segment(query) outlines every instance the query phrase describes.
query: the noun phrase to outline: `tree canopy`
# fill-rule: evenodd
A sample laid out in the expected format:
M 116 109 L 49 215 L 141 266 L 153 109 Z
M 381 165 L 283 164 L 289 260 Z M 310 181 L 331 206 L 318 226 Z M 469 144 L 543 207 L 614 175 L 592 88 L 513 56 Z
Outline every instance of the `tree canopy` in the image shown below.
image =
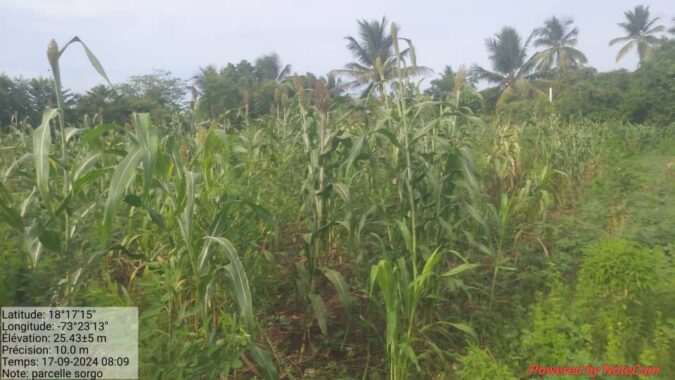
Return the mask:
M 409 47 L 400 51 L 397 58 L 394 49 L 394 37 L 390 34 L 391 29 L 399 29 L 393 22 L 390 29 L 387 20 L 384 16 L 381 20 L 358 20 L 359 30 L 358 38 L 351 36 L 344 37 L 348 42 L 347 46 L 356 60 L 345 65 L 343 69 L 332 70 L 332 74 L 351 79 L 341 86 L 347 90 L 361 90 L 361 96 L 365 97 L 377 90 L 382 95 L 386 90 L 387 82 L 399 74 L 405 77 L 414 77 L 431 72 L 428 68 L 414 65 L 403 67 L 399 73 L 395 67 L 396 59 L 405 60 L 412 57 L 413 50 Z
M 626 42 L 618 52 L 616 58 L 617 62 L 625 56 L 629 51 L 635 47 L 637 51 L 640 64 L 649 56 L 654 48 L 660 40 L 656 37 L 656 33 L 663 31 L 664 27 L 661 25 L 655 25 L 659 18 L 650 18 L 649 6 L 637 5 L 633 11 L 629 10 L 623 13 L 627 20 L 618 24 L 626 33 L 626 36 L 616 38 L 610 41 L 610 46 L 620 43 Z
M 553 68 L 566 69 L 579 67 L 587 63 L 587 58 L 583 53 L 575 48 L 579 31 L 576 27 L 572 27 L 573 20 L 560 20 L 554 16 L 544 22 L 544 26 L 535 29 L 533 35 L 535 38 L 533 44 L 536 47 L 543 47 L 545 49 L 534 54 L 532 58 L 536 65 L 536 70 L 542 71 L 549 70 Z

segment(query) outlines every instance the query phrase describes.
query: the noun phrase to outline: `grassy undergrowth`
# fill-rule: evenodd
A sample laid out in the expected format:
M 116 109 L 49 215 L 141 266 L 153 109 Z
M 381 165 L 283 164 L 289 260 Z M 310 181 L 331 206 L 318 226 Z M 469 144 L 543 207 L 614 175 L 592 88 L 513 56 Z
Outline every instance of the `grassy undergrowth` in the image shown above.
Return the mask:
M 463 379 L 478 378 L 496 378 L 493 371 L 499 371 L 501 377 L 526 378 L 530 365 L 559 366 L 641 364 L 655 366 L 661 370 L 660 378 L 666 379 L 674 371 L 675 355 L 675 283 L 674 241 L 675 217 L 675 141 L 671 138 L 662 141 L 630 146 L 610 146 L 597 173 L 584 188 L 579 198 L 567 208 L 558 212 L 550 223 L 550 259 L 544 287 L 536 296 L 537 301 L 528 307 L 516 308 L 508 320 L 500 323 L 486 338 L 486 347 L 491 347 L 491 351 L 471 349 L 460 360 L 459 377 Z

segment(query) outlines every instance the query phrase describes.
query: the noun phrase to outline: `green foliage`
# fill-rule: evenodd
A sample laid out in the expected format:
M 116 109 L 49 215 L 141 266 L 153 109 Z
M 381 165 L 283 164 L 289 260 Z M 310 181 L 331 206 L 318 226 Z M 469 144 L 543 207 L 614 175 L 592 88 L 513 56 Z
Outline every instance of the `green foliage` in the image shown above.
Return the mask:
M 288 105 L 288 98 L 293 92 L 287 78 L 290 73 L 290 65 L 282 66 L 279 56 L 275 53 L 257 58 L 254 65 L 244 60 L 235 65 L 230 63 L 225 67 L 219 69 L 212 65 L 200 68 L 200 73 L 194 77 L 193 97 L 198 99 L 194 105 L 200 116 L 213 119 L 223 118 L 231 122 L 240 121 L 248 117 L 258 117 L 269 114 L 273 114 Z
M 577 42 L 578 31 L 577 27 L 571 28 L 573 22 L 571 19 L 565 20 L 560 20 L 554 16 L 545 21 L 543 27 L 536 28 L 533 32 L 533 36 L 537 36 L 532 44 L 537 47 L 545 47 L 545 49 L 534 54 L 531 60 L 535 62 L 537 71 L 548 71 L 554 67 L 561 70 L 565 70 L 582 66 L 587 63 L 587 58 L 582 52 L 574 48 Z
M 675 121 L 675 116 L 673 112 L 675 101 L 675 67 L 673 63 L 675 59 L 675 41 L 666 41 L 655 49 L 651 57 L 643 62 L 637 70 L 631 73 L 623 70 L 597 74 L 585 79 L 581 78 L 572 80 L 570 84 L 559 87 L 554 103 L 556 108 L 565 119 L 572 117 L 584 117 L 596 121 L 613 120 L 637 123 L 653 123 L 657 125 L 667 126 Z
M 49 106 L 53 105 L 54 94 L 53 93 L 53 87 L 49 80 L 45 78 L 33 78 L 29 79 L 19 78 L 12 78 L 4 74 L 0 74 L 0 127 L 12 125 L 16 126 L 25 121 L 30 125 L 36 125 L 40 122 L 44 109 Z M 69 97 L 66 103 L 71 104 L 72 98 Z
M 541 85 L 537 80 L 537 73 L 533 71 L 533 61 L 527 59 L 527 52 L 529 39 L 525 42 L 513 27 L 504 27 L 493 37 L 486 40 L 486 44 L 493 72 L 477 65 L 473 65 L 471 69 L 472 81 L 484 80 L 496 86 L 482 91 L 483 95 L 488 101 L 488 109 L 497 111 L 501 110 L 503 106 L 512 101 L 534 99 L 544 96 L 540 89 Z
M 659 19 L 658 17 L 654 18 L 650 18 L 649 6 L 638 5 L 632 10 L 627 10 L 624 14 L 626 21 L 618 24 L 627 34 L 626 36 L 612 39 L 609 44 L 611 46 L 617 43 L 627 42 L 619 51 L 616 57 L 617 62 L 623 57 L 634 47 L 637 49 L 640 64 L 651 55 L 653 47 L 658 44 L 659 40 L 655 34 L 664 30 L 663 25 L 656 25 Z
M 660 251 L 641 248 L 629 241 L 618 239 L 603 239 L 589 246 L 586 250 L 575 291 L 560 282 L 557 272 L 553 271 L 553 281 L 550 292 L 544 297 L 540 296 L 533 308 L 531 319 L 532 326 L 523 329 L 521 357 L 527 358 L 523 366 L 533 363 L 550 366 L 576 365 L 580 362 L 609 363 L 638 362 L 647 365 L 659 366 L 664 370 L 672 361 L 672 348 L 673 341 L 671 319 L 662 317 L 663 306 L 657 299 L 673 297 L 671 286 L 663 286 L 667 275 L 672 272 L 672 264 L 668 263 Z
M 584 296 L 587 303 L 592 308 L 599 307 L 604 304 L 605 308 L 609 306 L 626 306 L 630 303 L 638 301 L 651 294 L 663 280 L 663 269 L 665 265 L 665 260 L 663 254 L 660 250 L 651 250 L 647 248 L 639 248 L 633 243 L 623 240 L 608 239 L 597 242 L 586 249 L 579 275 L 578 291 Z
M 147 75 L 133 76 L 126 82 L 116 86 L 114 88 L 100 85 L 93 88 L 83 95 L 78 97 L 75 112 L 80 117 L 87 115 L 95 118 L 101 123 L 124 123 L 129 121 L 129 115 L 133 112 L 150 113 L 156 121 L 168 121 L 174 112 L 180 111 L 184 106 L 184 99 L 186 91 L 184 82 L 165 71 L 156 71 Z
M 631 74 L 624 70 L 613 71 L 613 72 L 597 74 L 589 80 L 585 80 L 574 84 L 568 88 L 563 88 L 556 96 L 555 106 L 566 120 L 572 117 L 583 117 L 595 121 L 611 120 L 624 121 L 630 120 L 627 109 L 623 106 L 626 102 L 627 93 L 629 88 L 629 79 Z
M 469 109 L 473 114 L 477 114 L 481 109 L 483 105 L 483 97 L 475 90 L 475 84 L 469 76 L 468 78 L 466 70 L 462 67 L 456 74 L 450 66 L 446 66 L 440 78 L 431 81 L 430 86 L 426 91 L 434 100 L 443 101 L 447 101 L 461 108 Z
M 430 83 L 430 88 L 426 92 L 431 95 L 434 100 L 441 100 L 445 99 L 454 92 L 456 78 L 456 74 L 453 70 L 451 66 L 445 66 L 444 70 L 441 74 L 440 78 L 432 80 Z
M 345 68 L 331 71 L 331 75 L 344 78 L 348 78 L 348 82 L 341 85 L 344 89 L 361 91 L 361 98 L 375 96 L 384 97 L 393 79 L 413 78 L 428 73 L 430 69 L 417 65 L 415 51 L 411 41 L 406 38 L 400 38 L 397 32 L 399 28 L 395 23 L 389 23 L 385 16 L 381 20 L 358 20 L 359 28 L 358 38 L 351 36 L 344 37 L 348 42 L 347 47 L 352 53 L 357 62 L 346 63 Z M 398 49 L 399 40 L 404 41 L 408 44 L 408 49 Z M 409 61 L 410 65 L 401 66 L 399 62 Z
M 499 362 L 486 350 L 481 348 L 474 344 L 470 344 L 467 353 L 458 359 L 459 367 L 457 371 L 458 378 L 462 380 L 471 380 L 475 379 L 496 380 L 500 379 L 507 380 L 515 380 L 517 378 L 507 366 Z
M 630 125 L 607 120 L 672 122 L 670 113 L 638 102 L 639 96 L 667 109 L 672 100 L 667 87 L 646 91 L 670 80 L 672 44 L 666 43 L 634 73 L 596 74 L 593 69 L 577 70 L 557 52 L 539 63 L 564 66 L 534 75 L 518 33 L 508 27 L 488 43 L 495 72 L 478 71 L 499 86 L 488 92 L 488 108 L 501 98 L 494 124 L 487 124 L 474 114 L 485 104 L 464 71 L 447 70 L 424 95 L 410 77 L 419 72 L 412 41 L 399 37 L 395 23 L 387 30 L 383 22 L 360 22 L 360 38 L 348 39 L 358 62 L 347 67 L 354 80 L 380 99 L 339 97 L 340 85 L 332 76 L 292 75 L 275 53 L 222 68 L 205 67 L 194 80 L 193 103 L 183 112 L 184 83 L 165 72 L 135 77 L 116 88 L 99 86 L 80 98 L 74 109 L 60 85 L 59 48 L 52 42 L 48 54 L 54 75 L 56 108 L 47 108 L 42 123 L 32 132 L 13 127 L 0 135 L 0 304 L 137 305 L 141 311 L 141 377 L 146 378 L 286 378 L 339 376 L 398 379 L 439 377 L 454 370 L 461 379 L 512 379 L 532 362 L 554 366 L 581 362 L 648 363 L 672 370 L 675 281 L 673 273 L 673 127 L 669 125 Z M 0 105 L 10 97 L 32 103 L 25 82 L 0 77 Z M 549 47 L 570 24 L 551 19 L 537 34 L 541 46 Z M 17 127 L 33 109 L 13 104 L 0 110 Z M 543 84 L 556 86 L 552 105 L 542 95 Z M 86 56 L 107 81 L 102 65 L 85 46 Z
M 631 121 L 641 123 L 647 122 L 664 126 L 672 124 L 675 120 L 675 41 L 671 40 L 662 43 L 634 74 L 631 80 L 631 94 L 627 108 L 631 110 Z
M 652 335 L 649 340 L 650 344 L 645 346 L 639 357 L 639 361 L 647 365 L 658 366 L 664 374 L 672 373 L 675 368 L 675 325 L 672 319 L 664 321 L 660 312 L 656 312 L 656 321 Z
M 663 285 L 672 269 L 661 251 L 638 247 L 633 243 L 623 240 L 612 239 L 599 241 L 587 248 L 579 274 L 577 289 L 578 298 L 589 321 L 602 324 L 606 330 L 598 329 L 593 331 L 596 352 L 604 350 L 601 345 L 605 342 L 607 359 L 616 361 L 637 360 L 637 356 L 642 343 L 643 330 L 651 331 L 654 326 L 654 312 L 646 313 L 646 309 L 659 310 L 660 306 L 657 301 L 659 297 L 669 297 L 670 292 Z
M 536 363 L 542 366 L 550 366 L 577 365 L 577 360 L 581 358 L 585 360 L 589 359 L 590 338 L 592 326 L 581 318 L 577 306 L 570 302 L 571 296 L 569 287 L 560 282 L 554 274 L 549 294 L 544 298 L 540 293 L 538 302 L 533 306 L 532 326 L 525 329 L 522 339 L 522 356 L 532 363 Z

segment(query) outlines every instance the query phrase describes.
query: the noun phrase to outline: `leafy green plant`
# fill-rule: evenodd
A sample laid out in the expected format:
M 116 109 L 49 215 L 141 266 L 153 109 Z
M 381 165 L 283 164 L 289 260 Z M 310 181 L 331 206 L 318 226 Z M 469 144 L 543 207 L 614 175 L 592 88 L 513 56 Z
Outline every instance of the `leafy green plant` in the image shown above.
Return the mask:
M 425 304 L 430 308 L 435 287 L 434 285 L 440 278 L 456 276 L 477 266 L 465 263 L 442 274 L 438 273 L 438 267 L 443 255 L 440 251 L 434 251 L 419 272 L 410 270 L 404 256 L 394 261 L 382 260 L 372 268 L 370 278 L 370 295 L 374 295 L 375 285 L 381 290 L 385 311 L 387 352 L 389 360 L 389 374 L 391 379 L 400 379 L 408 377 L 413 366 L 417 372 L 421 371 L 420 362 L 421 355 L 414 348 L 425 342 L 433 349 L 438 349 L 433 343 L 428 341 L 428 334 L 443 332 L 449 328 L 459 329 L 470 335 L 476 336 L 472 330 L 467 324 L 442 321 L 426 323 L 420 315 L 423 311 L 421 306 Z
M 539 294 L 538 302 L 533 306 L 532 323 L 531 327 L 526 329 L 522 338 L 522 355 L 531 363 L 536 363 L 542 366 L 549 366 L 576 365 L 575 360 L 581 357 L 589 358 L 590 339 L 592 326 L 580 317 L 575 304 L 571 301 L 572 295 L 569 287 L 562 283 L 558 275 L 554 274 L 550 292 L 545 297 Z
M 511 380 L 517 378 L 507 366 L 499 362 L 489 354 L 486 350 L 481 348 L 474 344 L 470 344 L 467 353 L 458 359 L 459 369 L 456 371 L 460 379 L 464 380 L 477 379 L 500 379 Z
M 664 257 L 662 251 L 638 247 L 634 243 L 619 239 L 604 239 L 592 245 L 587 248 L 579 274 L 579 281 L 578 288 L 585 300 L 591 307 L 596 306 L 598 302 L 608 305 L 627 307 L 630 303 L 637 302 L 652 293 L 663 280 Z

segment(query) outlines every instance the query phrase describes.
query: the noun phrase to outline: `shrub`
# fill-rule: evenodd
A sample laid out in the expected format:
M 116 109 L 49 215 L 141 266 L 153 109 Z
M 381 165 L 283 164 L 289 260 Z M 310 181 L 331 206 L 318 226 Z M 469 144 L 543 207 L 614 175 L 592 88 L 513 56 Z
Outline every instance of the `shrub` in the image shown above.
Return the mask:
M 591 326 L 583 321 L 579 316 L 574 304 L 570 302 L 569 288 L 562 283 L 556 278 L 553 283 L 551 293 L 546 297 L 539 296 L 539 300 L 533 307 L 533 319 L 531 328 L 525 330 L 522 339 L 523 357 L 528 358 L 531 362 L 549 366 L 576 365 L 576 360 L 580 355 L 588 357 L 586 353 L 589 343 Z
M 459 362 L 460 366 L 457 372 L 459 379 L 466 380 L 471 380 L 480 379 L 489 380 L 494 379 L 507 380 L 516 379 L 509 367 L 499 362 L 495 359 L 485 350 L 473 344 L 471 344 L 466 355 L 459 358 Z

